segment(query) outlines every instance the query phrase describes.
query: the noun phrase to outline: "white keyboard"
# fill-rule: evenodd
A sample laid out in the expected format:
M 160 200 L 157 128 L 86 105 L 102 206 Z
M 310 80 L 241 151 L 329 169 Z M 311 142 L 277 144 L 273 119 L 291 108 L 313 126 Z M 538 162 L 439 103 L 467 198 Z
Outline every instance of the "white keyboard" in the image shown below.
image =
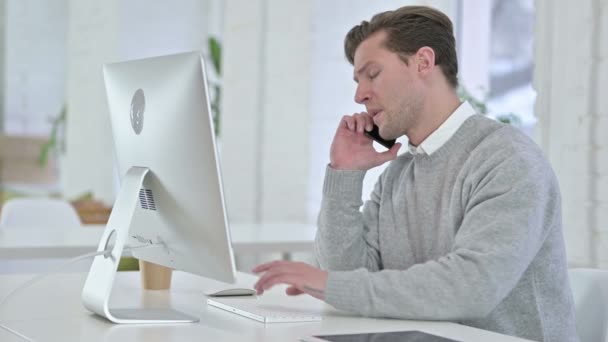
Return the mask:
M 277 323 L 322 321 L 321 311 L 286 307 L 279 305 L 273 305 L 266 303 L 258 297 L 254 297 L 238 298 L 233 297 L 229 298 L 207 298 L 207 304 L 242 316 L 250 318 L 263 323 Z

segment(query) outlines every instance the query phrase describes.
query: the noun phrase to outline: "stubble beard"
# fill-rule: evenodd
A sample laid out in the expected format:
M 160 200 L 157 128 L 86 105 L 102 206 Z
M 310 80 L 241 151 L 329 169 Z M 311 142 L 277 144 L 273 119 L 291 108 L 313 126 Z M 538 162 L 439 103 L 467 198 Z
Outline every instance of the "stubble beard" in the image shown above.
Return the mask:
M 396 139 L 404 135 L 413 127 L 415 127 L 420 119 L 419 114 L 422 109 L 422 99 L 416 98 L 402 104 L 400 108 L 396 112 L 384 113 L 390 115 L 385 115 L 383 127 L 380 131 L 381 136 L 385 139 Z

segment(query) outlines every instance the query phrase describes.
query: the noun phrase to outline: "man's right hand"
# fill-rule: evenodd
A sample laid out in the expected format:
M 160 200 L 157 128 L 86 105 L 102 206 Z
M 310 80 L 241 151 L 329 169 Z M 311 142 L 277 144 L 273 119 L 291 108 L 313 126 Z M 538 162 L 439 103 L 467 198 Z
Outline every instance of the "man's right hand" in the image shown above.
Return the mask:
M 333 169 L 342 170 L 367 170 L 380 165 L 397 157 L 397 153 L 402 144 L 396 143 L 390 150 L 380 153 L 373 148 L 373 140 L 364 134 L 364 130 L 370 131 L 373 126 L 373 120 L 369 114 L 364 112 L 349 116 L 347 115 L 342 118 L 338 127 L 331 146 L 330 155 L 330 165 Z

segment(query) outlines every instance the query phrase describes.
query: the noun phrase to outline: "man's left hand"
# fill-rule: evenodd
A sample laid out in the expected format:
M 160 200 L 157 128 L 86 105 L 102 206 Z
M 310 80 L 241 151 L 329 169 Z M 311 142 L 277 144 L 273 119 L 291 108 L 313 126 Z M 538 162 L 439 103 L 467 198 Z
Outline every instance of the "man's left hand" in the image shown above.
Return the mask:
M 325 289 L 328 273 L 322 270 L 301 262 L 281 261 L 273 261 L 273 262 L 262 264 L 255 267 L 252 271 L 255 273 L 263 273 L 254 286 L 259 296 L 265 291 L 278 284 L 286 284 L 290 286 L 286 290 L 286 294 L 291 295 L 297 295 L 305 293 L 321 300 L 325 299 Z

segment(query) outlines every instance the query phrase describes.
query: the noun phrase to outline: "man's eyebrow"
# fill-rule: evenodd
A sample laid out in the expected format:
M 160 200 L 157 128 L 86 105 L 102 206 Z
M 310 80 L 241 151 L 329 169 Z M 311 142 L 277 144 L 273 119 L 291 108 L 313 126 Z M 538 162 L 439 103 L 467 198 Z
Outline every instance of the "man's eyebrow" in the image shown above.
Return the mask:
M 372 61 L 368 61 L 360 68 L 355 72 L 355 76 L 353 78 L 354 81 L 358 83 L 358 79 L 356 75 L 358 75 L 364 72 L 367 67 L 372 63 Z

